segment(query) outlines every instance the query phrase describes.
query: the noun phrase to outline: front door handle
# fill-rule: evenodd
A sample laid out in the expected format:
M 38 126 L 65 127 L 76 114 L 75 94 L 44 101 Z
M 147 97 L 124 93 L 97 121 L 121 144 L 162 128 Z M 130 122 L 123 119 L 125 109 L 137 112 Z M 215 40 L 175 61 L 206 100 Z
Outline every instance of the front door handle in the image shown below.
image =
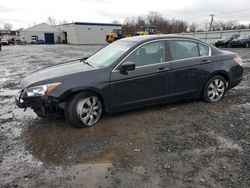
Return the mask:
M 165 68 L 166 67 L 162 67 L 158 68 L 158 70 L 164 70 Z
M 169 70 L 169 68 L 165 67 L 161 67 L 156 70 L 158 71 Z

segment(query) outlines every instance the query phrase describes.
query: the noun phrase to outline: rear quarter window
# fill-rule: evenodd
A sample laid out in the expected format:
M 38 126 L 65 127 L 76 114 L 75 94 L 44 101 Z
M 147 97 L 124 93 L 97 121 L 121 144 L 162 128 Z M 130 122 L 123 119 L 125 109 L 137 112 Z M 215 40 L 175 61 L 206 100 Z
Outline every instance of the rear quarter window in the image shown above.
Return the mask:
M 206 45 L 199 43 L 198 43 L 200 54 L 200 56 L 209 56 L 209 47 Z

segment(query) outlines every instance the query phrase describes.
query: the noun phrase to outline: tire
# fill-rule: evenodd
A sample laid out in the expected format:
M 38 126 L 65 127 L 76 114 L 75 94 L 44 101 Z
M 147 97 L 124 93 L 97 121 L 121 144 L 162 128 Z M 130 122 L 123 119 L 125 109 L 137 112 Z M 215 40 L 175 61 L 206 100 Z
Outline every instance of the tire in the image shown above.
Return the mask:
M 97 123 L 101 117 L 102 113 L 102 109 L 103 105 L 99 97 L 96 95 L 92 93 L 87 92 L 83 92 L 77 94 L 68 101 L 65 108 L 65 115 L 68 122 L 73 126 L 78 128 L 89 127 Z
M 248 48 L 250 47 L 250 44 L 248 43 L 246 43 L 245 47 Z
M 217 75 L 208 80 L 206 84 L 205 85 L 202 98 L 203 98 L 203 100 L 209 103 L 214 103 L 220 101 L 224 96 L 226 92 L 227 86 L 226 79 L 225 81 L 224 77 Z

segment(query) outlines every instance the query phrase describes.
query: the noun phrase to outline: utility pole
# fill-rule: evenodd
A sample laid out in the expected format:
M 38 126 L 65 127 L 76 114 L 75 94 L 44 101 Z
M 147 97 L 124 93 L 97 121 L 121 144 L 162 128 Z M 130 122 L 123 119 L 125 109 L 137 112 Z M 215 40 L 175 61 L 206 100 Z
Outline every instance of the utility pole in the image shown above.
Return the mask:
M 214 16 L 216 15 L 212 14 L 210 15 L 211 19 L 210 26 L 210 31 L 212 31 L 214 19 Z

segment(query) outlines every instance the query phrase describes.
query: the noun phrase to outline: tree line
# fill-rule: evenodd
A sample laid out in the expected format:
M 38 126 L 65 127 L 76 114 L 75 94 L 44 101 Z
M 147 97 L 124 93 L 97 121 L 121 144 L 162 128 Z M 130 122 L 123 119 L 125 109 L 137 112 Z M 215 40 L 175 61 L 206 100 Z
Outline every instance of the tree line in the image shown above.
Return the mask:
M 122 28 L 125 34 L 133 34 L 138 31 L 141 31 L 144 27 L 149 26 L 153 26 L 157 28 L 161 33 L 176 33 L 185 32 L 187 31 L 188 23 L 182 20 L 174 19 L 167 19 L 163 17 L 160 13 L 156 12 L 149 12 L 149 14 L 145 16 L 140 16 L 136 17 L 126 18 L 123 24 L 122 23 Z
M 250 29 L 250 24 L 248 25 L 241 24 L 237 21 L 235 20 L 223 21 L 217 20 L 219 21 L 215 21 L 212 25 L 212 31 L 220 31 L 229 30 L 246 29 Z M 209 31 L 210 29 L 210 23 L 208 21 L 204 21 L 206 22 L 196 23 L 194 22 L 190 24 L 188 32 L 196 32 Z
M 205 21 L 197 23 L 195 22 L 189 23 L 183 20 L 175 19 L 168 19 L 162 16 L 160 13 L 156 12 L 149 12 L 146 16 L 142 16 L 126 18 L 123 24 L 122 23 L 122 28 L 126 34 L 132 34 L 138 31 L 140 31 L 146 26 L 154 26 L 162 33 L 168 34 L 171 33 L 192 32 L 196 32 L 209 31 L 210 27 L 210 23 L 209 21 Z M 227 21 L 223 21 L 217 20 L 219 21 L 214 21 L 212 25 L 212 30 L 215 31 L 229 30 L 244 29 L 250 29 L 250 23 L 249 25 L 245 25 L 241 24 L 237 21 L 231 20 Z

